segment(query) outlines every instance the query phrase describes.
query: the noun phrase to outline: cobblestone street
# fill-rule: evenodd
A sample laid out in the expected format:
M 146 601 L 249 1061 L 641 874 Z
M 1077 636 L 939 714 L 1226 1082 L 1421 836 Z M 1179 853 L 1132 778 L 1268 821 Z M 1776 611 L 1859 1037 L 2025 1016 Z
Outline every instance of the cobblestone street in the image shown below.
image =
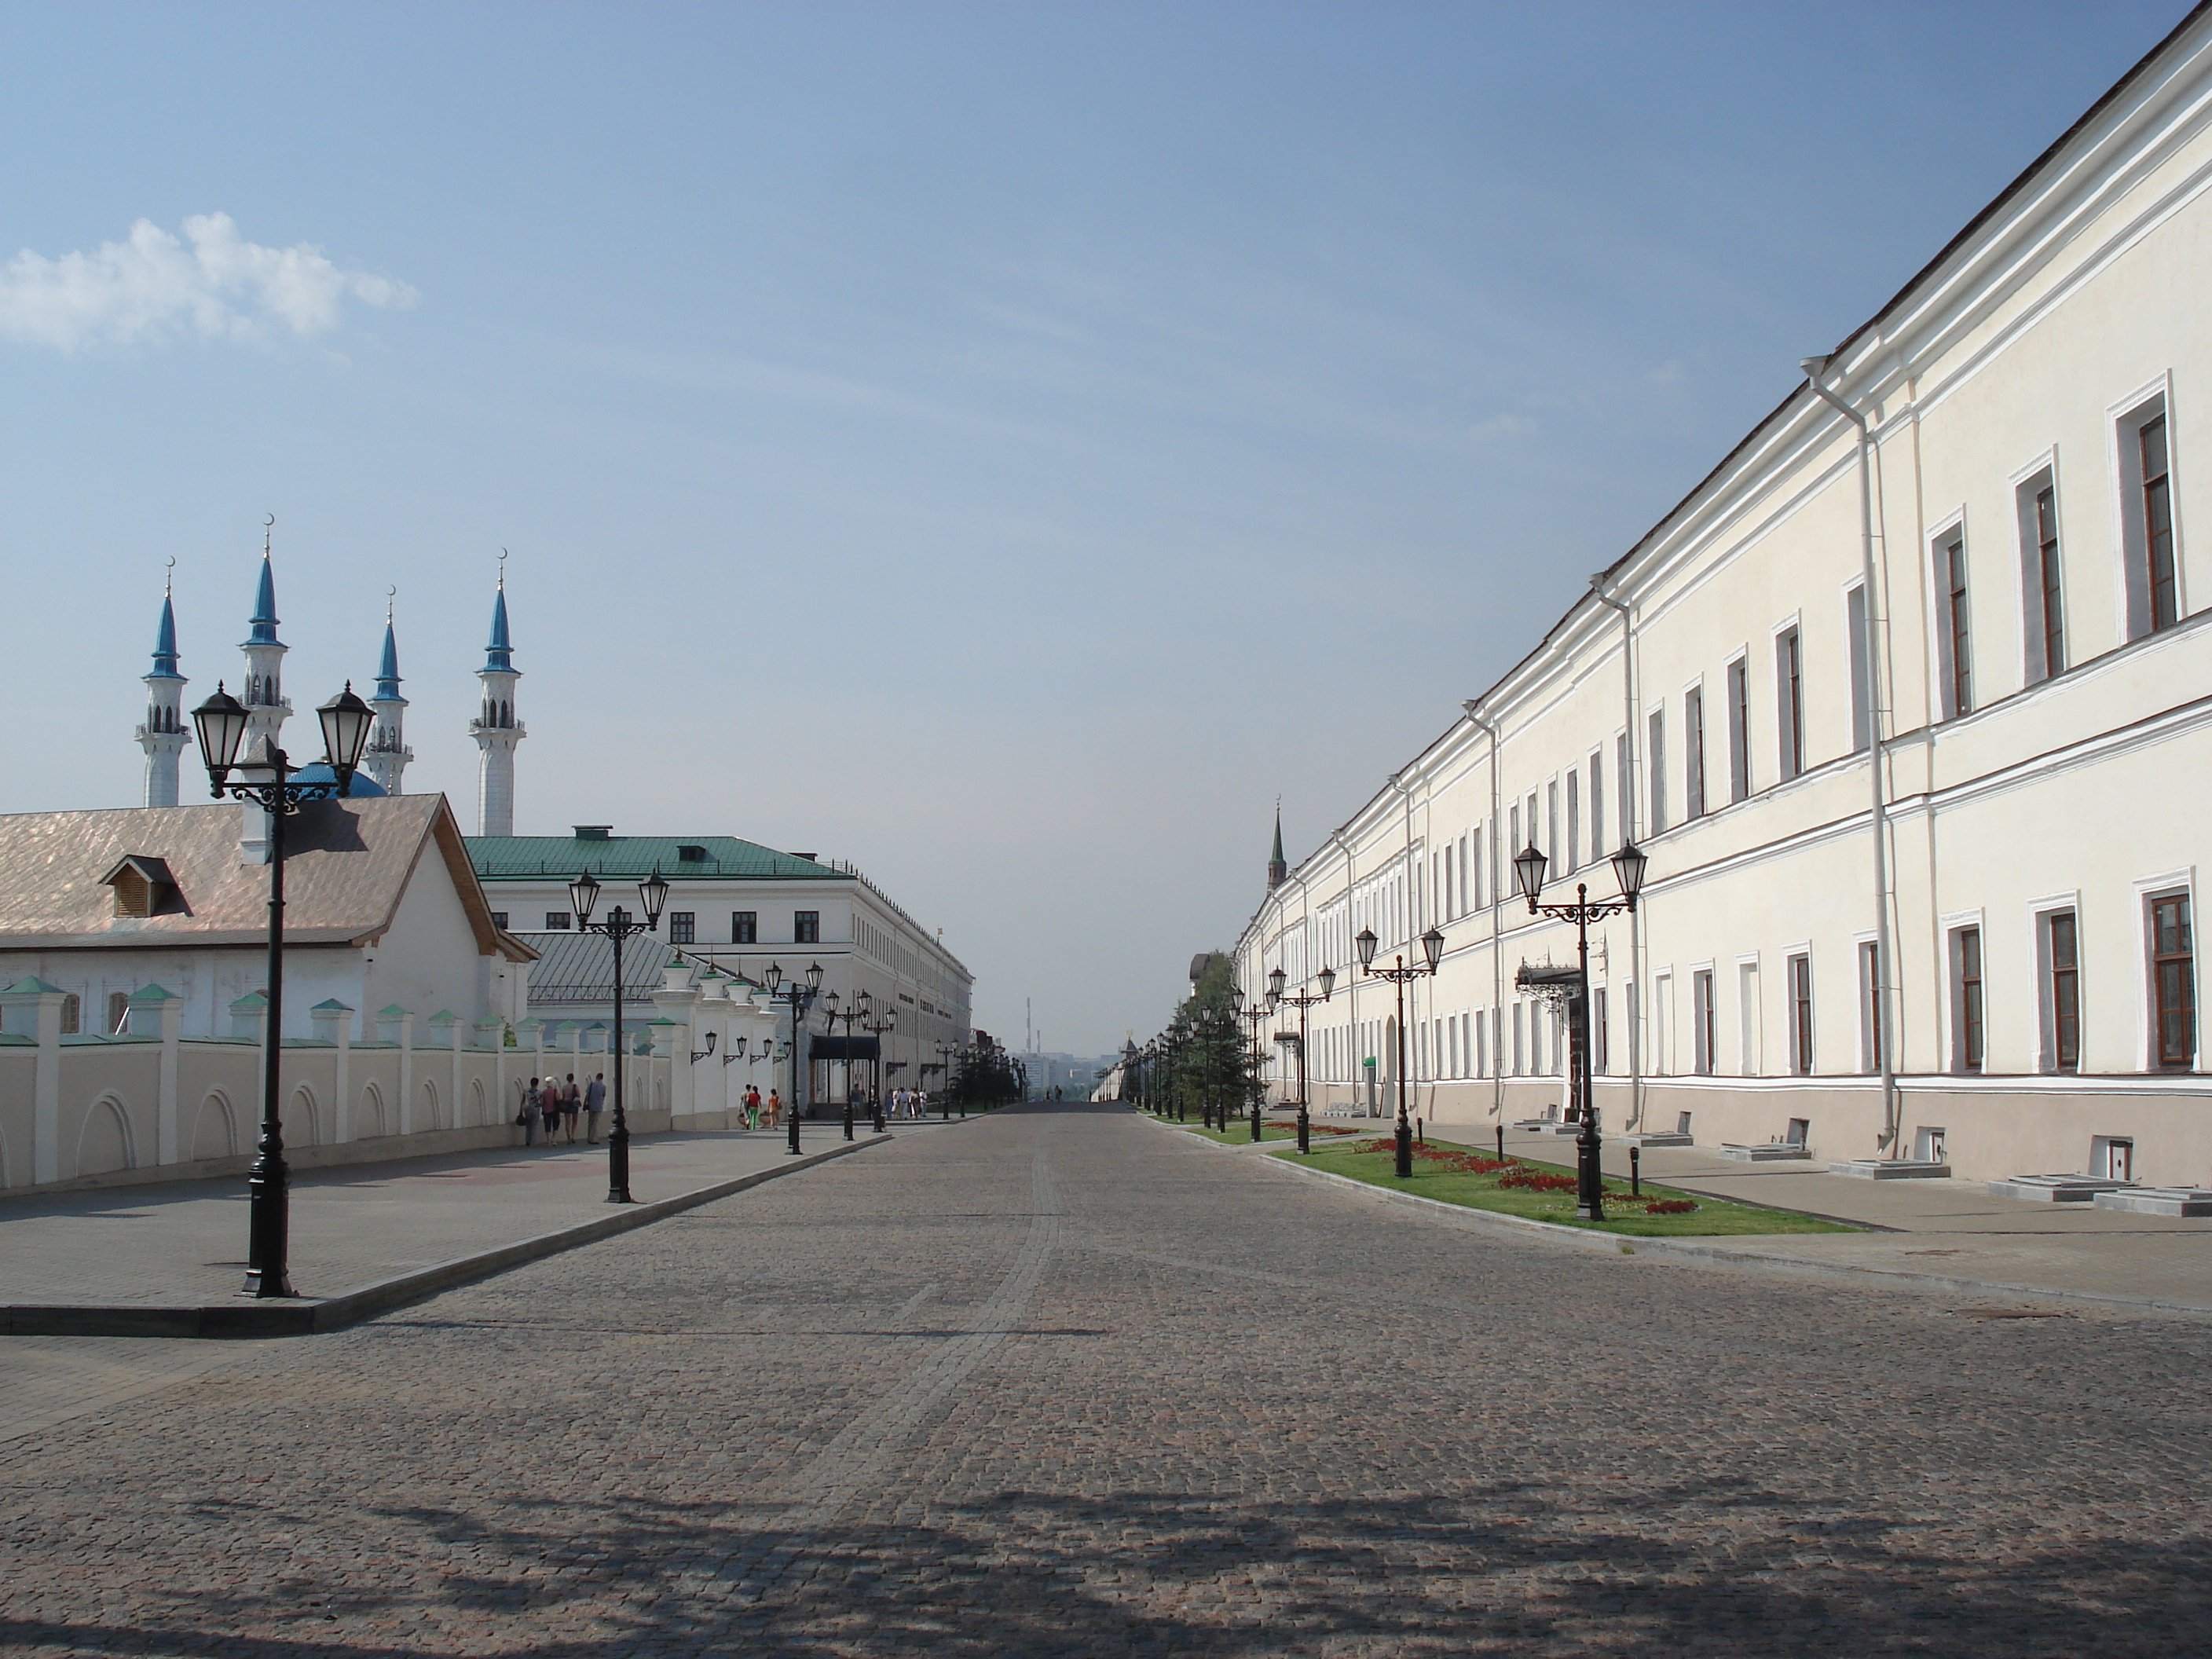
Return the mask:
M 2206 1323 L 1596 1255 L 1455 1229 L 1100 1106 L 1015 1110 L 843 1159 L 331 1335 L 227 1347 L 100 1340 L 107 1366 L 146 1370 L 146 1390 L 0 1441 L 3 1645 L 12 1651 L 254 1655 L 999 1654 L 2169 1654 L 2197 1648 L 2212 1601 L 2201 1473 L 2212 1455 Z M 0 1346 L 0 1379 L 63 1350 L 27 1337 Z

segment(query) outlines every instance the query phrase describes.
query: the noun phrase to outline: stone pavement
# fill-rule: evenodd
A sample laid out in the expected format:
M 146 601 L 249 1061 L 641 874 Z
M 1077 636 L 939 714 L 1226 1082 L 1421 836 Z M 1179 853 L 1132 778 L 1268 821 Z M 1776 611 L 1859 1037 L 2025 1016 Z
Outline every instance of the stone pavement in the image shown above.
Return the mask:
M 1948 1284 L 2212 1313 L 2212 1218 L 2177 1218 L 1991 1196 L 1981 1182 L 1952 1179 L 1876 1181 L 1829 1175 L 1823 1162 L 1738 1164 L 1698 1147 L 1643 1150 L 1641 1166 L 1645 1180 L 1692 1192 L 1852 1222 L 1881 1231 L 1858 1235 L 1759 1235 L 1684 1242 L 1700 1255 L 1728 1257 L 1778 1268 L 1873 1274 Z M 1573 1138 L 1509 1130 L 1504 1142 L 1509 1155 L 1571 1168 L 1575 1156 Z M 1484 1148 L 1495 1146 L 1494 1131 L 1475 1126 L 1438 1122 L 1426 1127 L 1432 1139 Z M 1607 1143 L 1601 1159 L 1607 1175 L 1626 1183 L 1631 1171 L 1626 1147 Z M 1388 1134 L 1389 1121 L 1335 1119 L 1331 1124 Z M 1639 1241 L 1636 1248 L 1660 1255 L 1679 1248 L 1658 1241 Z M 1279 1143 L 1231 1144 L 1237 1152 L 1279 1152 Z
M 329 1297 L 370 1282 L 606 1215 L 607 1152 L 580 1142 L 293 1172 L 289 1258 L 295 1286 L 303 1297 Z M 235 1294 L 244 1276 L 247 1202 L 242 1177 L 0 1198 L 0 1303 L 153 1304 L 216 1300 Z M 643 1203 L 781 1164 L 788 1157 L 785 1131 L 641 1134 L 631 1142 L 631 1194 Z M 811 1153 L 843 1144 L 839 1123 L 810 1121 L 802 1126 L 802 1151 Z M 909 1133 L 925 1126 L 901 1121 L 895 1133 Z
M 328 1336 L 228 1346 L 215 1365 L 0 1443 L 0 1647 L 26 1653 L 278 1656 L 1079 1655 L 2149 1655 L 2194 1650 L 2212 1607 L 2212 1553 L 2194 1473 L 2212 1452 L 2203 1389 L 2212 1324 L 2150 1315 L 1979 1303 L 1578 1251 L 1455 1228 L 1092 1106 L 1018 1109 L 834 1163 Z M 0 1341 L 0 1374 L 41 1343 Z

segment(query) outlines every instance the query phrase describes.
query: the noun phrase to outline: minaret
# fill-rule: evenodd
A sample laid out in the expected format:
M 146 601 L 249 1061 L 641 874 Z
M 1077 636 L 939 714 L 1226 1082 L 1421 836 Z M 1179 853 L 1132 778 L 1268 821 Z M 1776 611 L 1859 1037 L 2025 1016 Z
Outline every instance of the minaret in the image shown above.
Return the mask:
M 1277 806 L 1273 846 L 1267 872 L 1267 890 L 1272 893 L 1285 881 L 1288 872 L 1284 853 L 1279 799 Z
M 364 768 L 390 795 L 399 795 L 404 769 L 414 757 L 404 739 L 404 711 L 408 702 L 400 692 L 392 608 L 389 603 L 382 655 L 370 704 L 376 714 L 376 724 L 362 763 Z
M 149 807 L 175 806 L 179 801 L 179 753 L 190 739 L 182 722 L 181 696 L 187 679 L 177 671 L 178 653 L 170 589 L 166 586 L 150 672 L 143 678 L 148 688 L 147 720 L 137 728 L 136 738 L 146 756 L 143 805 Z
M 512 667 L 508 619 L 504 594 L 503 557 L 484 666 L 477 672 L 483 689 L 480 712 L 468 729 L 481 750 L 478 835 L 505 836 L 514 834 L 514 752 L 516 744 L 526 736 L 526 730 L 514 716 L 514 693 L 520 673 Z
M 282 659 L 288 648 L 277 639 L 272 570 L 266 539 L 254 613 L 250 619 L 249 639 L 240 646 L 246 658 L 245 682 L 239 699 L 248 709 L 248 725 L 241 752 L 250 752 L 259 738 L 267 737 L 272 744 L 281 744 L 280 728 L 293 709 L 281 689 Z

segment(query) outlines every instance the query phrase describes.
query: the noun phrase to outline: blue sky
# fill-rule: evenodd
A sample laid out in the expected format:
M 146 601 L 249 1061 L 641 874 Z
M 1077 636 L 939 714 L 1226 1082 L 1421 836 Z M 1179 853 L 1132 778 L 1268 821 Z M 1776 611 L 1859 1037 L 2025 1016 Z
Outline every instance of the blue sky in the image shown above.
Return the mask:
M 133 803 L 141 762 L 131 738 L 165 562 L 173 556 L 190 701 L 235 672 L 264 514 L 273 514 L 289 694 L 301 709 L 372 672 L 387 586 L 396 586 L 415 770 L 474 822 L 473 670 L 504 545 L 522 681 L 518 830 L 726 833 L 856 860 L 975 969 L 979 1024 L 1018 1041 L 1026 995 L 1048 1047 L 1093 1052 L 1158 1026 L 1192 951 L 1231 941 L 1257 898 L 1274 796 L 1296 860 L 1492 678 L 1793 383 L 1796 359 L 1845 335 L 2179 18 L 2180 4 L 1994 5 L 0 5 L 0 549 L 9 579 L 0 690 L 13 711 L 0 811 Z

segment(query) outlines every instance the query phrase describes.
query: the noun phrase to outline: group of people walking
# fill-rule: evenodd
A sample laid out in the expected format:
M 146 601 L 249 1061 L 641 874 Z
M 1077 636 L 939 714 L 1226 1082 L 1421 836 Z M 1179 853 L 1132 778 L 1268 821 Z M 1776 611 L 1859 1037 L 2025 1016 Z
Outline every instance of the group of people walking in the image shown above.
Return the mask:
M 743 1098 L 743 1109 L 747 1127 L 752 1129 L 776 1127 L 783 1114 L 784 1105 L 779 1091 L 773 1087 L 764 1103 L 757 1087 L 749 1085 Z
M 575 1144 L 580 1123 L 586 1130 L 586 1144 L 598 1144 L 605 1109 L 606 1086 L 602 1072 L 580 1086 L 573 1073 L 562 1079 L 531 1078 L 524 1088 L 515 1123 L 526 1130 L 526 1146 L 553 1145 L 564 1127 L 566 1144 Z

